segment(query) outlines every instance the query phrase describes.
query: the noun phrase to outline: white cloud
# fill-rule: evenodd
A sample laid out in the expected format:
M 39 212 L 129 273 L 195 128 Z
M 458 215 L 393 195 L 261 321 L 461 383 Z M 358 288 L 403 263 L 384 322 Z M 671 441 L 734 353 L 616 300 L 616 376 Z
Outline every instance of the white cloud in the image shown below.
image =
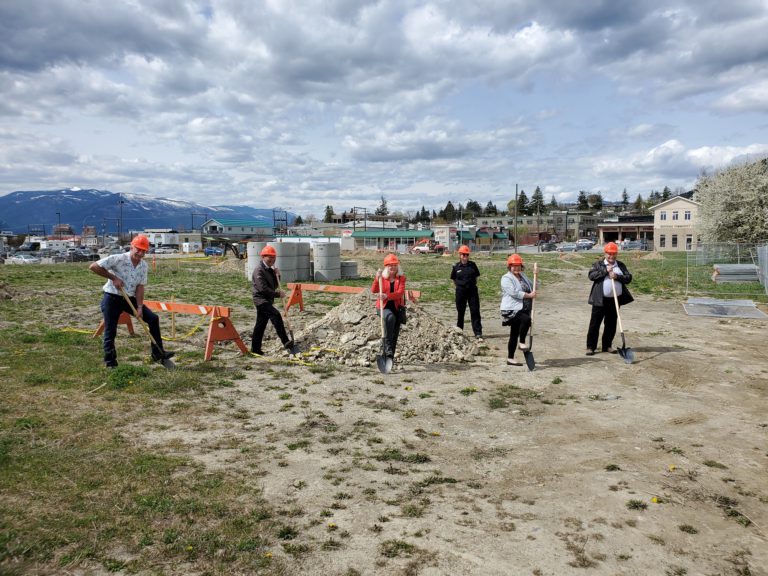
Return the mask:
M 714 0 L 637 1 L 630 5 L 599 0 L 549 2 L 486 0 L 468 3 L 439 0 L 191 0 L 186 2 L 38 0 L 0 3 L 0 141 L 1 193 L 76 183 L 122 191 L 148 191 L 159 196 L 185 195 L 203 203 L 293 203 L 319 214 L 326 204 L 377 205 L 382 193 L 391 198 L 391 209 L 419 209 L 426 198 L 437 209 L 460 197 L 505 204 L 517 183 L 529 192 L 539 184 L 546 193 L 574 199 L 579 190 L 604 191 L 606 195 L 693 184 L 702 167 L 714 168 L 765 149 L 765 115 L 768 110 L 768 35 L 768 6 L 760 0 L 736 0 L 725 5 Z
M 753 112 L 768 113 L 768 80 L 763 80 L 737 89 L 717 100 L 714 104 L 716 108 L 729 112 Z

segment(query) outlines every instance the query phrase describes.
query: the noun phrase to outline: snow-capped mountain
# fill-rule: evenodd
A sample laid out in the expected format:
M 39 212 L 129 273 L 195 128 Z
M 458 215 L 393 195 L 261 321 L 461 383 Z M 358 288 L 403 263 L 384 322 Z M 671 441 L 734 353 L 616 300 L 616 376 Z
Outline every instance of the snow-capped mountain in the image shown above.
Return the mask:
M 259 209 L 246 206 L 205 206 L 191 202 L 164 198 L 156 198 L 139 194 L 116 193 L 104 190 L 70 188 L 55 190 L 33 191 L 17 191 L 0 197 L 0 230 L 8 230 L 18 234 L 26 233 L 33 229 L 43 229 L 50 234 L 57 223 L 68 224 L 79 234 L 84 226 L 96 226 L 98 232 L 117 232 L 119 225 L 124 232 L 149 228 L 171 228 L 179 230 L 197 229 L 208 218 L 247 220 L 265 220 L 268 226 L 273 224 L 273 209 Z M 296 217 L 290 213 L 287 217 L 291 223 Z

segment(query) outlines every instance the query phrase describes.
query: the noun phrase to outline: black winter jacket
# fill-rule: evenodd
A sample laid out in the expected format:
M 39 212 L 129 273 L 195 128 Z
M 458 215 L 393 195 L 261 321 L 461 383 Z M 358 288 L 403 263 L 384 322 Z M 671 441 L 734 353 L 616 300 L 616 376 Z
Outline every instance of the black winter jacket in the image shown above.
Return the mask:
M 252 292 L 253 302 L 256 307 L 263 304 L 272 304 L 278 295 L 278 280 L 274 270 L 267 267 L 262 260 L 255 268 L 252 275 Z
M 603 258 L 594 263 L 588 274 L 589 279 L 594 281 L 589 296 L 588 303 L 594 306 L 604 306 L 603 285 L 604 279 L 609 275 Z M 626 286 L 632 281 L 632 276 L 623 262 L 616 260 L 616 264 L 620 269 L 622 274 L 615 279 L 622 284 L 622 294 L 618 296 L 619 306 L 631 303 L 634 299 Z

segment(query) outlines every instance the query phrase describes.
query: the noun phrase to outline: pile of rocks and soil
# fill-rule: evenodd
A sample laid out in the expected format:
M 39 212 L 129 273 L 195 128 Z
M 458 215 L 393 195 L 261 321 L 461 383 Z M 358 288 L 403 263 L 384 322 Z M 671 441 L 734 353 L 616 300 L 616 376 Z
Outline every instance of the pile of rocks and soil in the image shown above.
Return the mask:
M 381 322 L 371 295 L 367 292 L 345 297 L 341 304 L 331 310 L 325 316 L 294 332 L 295 339 L 301 350 L 303 359 L 313 362 L 337 362 L 351 366 L 370 366 L 375 364 L 377 355 L 381 354 Z M 471 362 L 479 351 L 475 339 L 469 339 L 452 326 L 447 326 L 429 315 L 422 307 L 409 302 L 407 323 L 401 327 L 395 358 L 396 363 L 409 364 L 425 364 L 449 362 Z

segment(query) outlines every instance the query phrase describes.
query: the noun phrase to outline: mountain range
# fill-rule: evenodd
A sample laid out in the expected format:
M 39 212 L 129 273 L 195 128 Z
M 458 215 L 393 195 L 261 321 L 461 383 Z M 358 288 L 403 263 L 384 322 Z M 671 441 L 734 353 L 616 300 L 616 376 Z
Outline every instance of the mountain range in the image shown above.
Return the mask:
M 0 197 L 0 230 L 23 234 L 40 231 L 51 234 L 57 224 L 69 224 L 76 233 L 81 233 L 83 226 L 95 226 L 98 233 L 126 232 L 147 229 L 171 228 L 179 231 L 197 229 L 208 219 L 213 218 L 241 220 L 265 220 L 268 227 L 273 224 L 274 210 L 235 205 L 205 206 L 187 201 L 153 197 L 139 194 L 110 192 L 106 190 L 70 188 L 67 189 L 34 191 L 16 191 Z M 288 213 L 287 217 L 290 225 L 295 219 L 295 215 Z M 285 215 L 280 209 L 278 218 Z

